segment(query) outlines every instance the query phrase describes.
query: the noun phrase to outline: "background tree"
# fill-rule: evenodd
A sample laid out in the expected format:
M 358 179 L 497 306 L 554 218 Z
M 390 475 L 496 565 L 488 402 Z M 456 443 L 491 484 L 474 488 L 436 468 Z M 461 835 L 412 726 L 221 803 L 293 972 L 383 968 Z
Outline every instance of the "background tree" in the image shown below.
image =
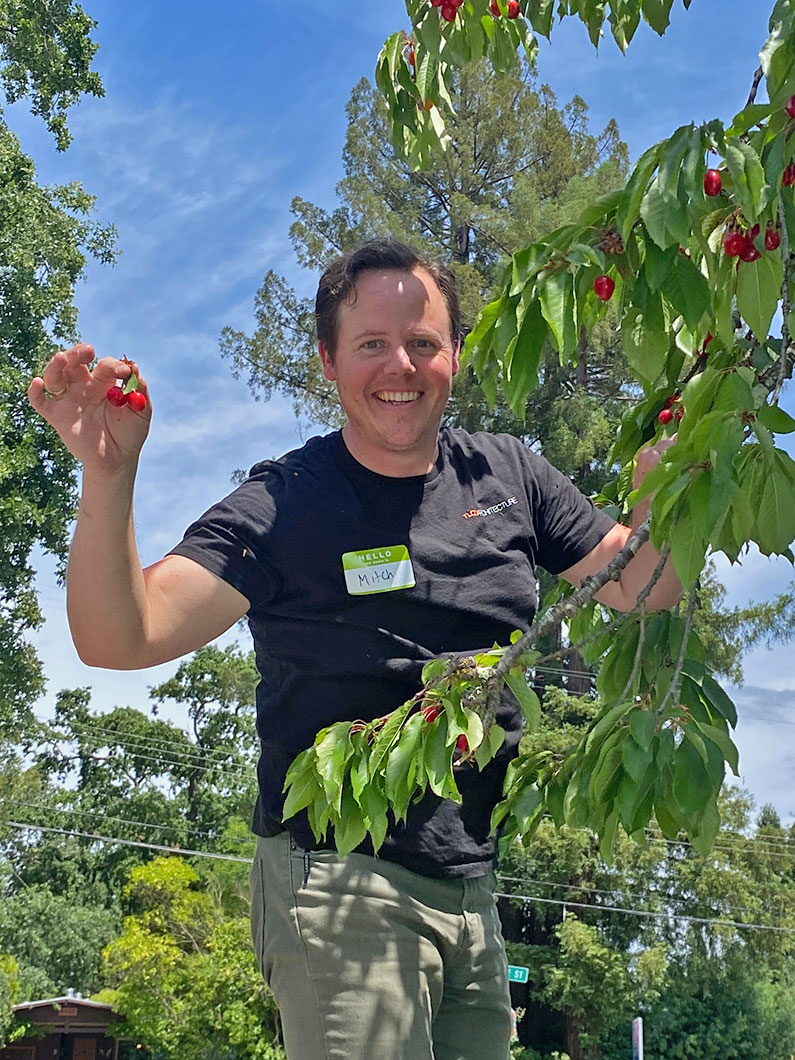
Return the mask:
M 101 995 L 127 1018 L 121 1033 L 132 1033 L 156 1055 L 175 1060 L 202 1060 L 219 1054 L 234 1060 L 282 1060 L 276 1006 L 259 972 L 251 948 L 247 907 L 232 913 L 224 908 L 224 891 L 213 885 L 212 872 L 202 868 L 202 876 L 184 861 L 174 858 L 160 858 L 132 870 L 124 895 L 130 909 L 121 934 L 105 950 L 105 970 L 111 987 Z
M 36 182 L 33 163 L 22 151 L 18 141 L 0 117 L 0 362 L 0 521 L 4 542 L 0 554 L 0 733 L 5 734 L 31 724 L 30 705 L 43 689 L 44 679 L 39 662 L 24 634 L 41 623 L 29 557 L 36 546 L 64 558 L 67 526 L 74 509 L 74 463 L 55 435 L 30 408 L 25 397 L 28 382 L 51 352 L 55 340 L 72 340 L 76 330 L 75 288 L 88 254 L 105 262 L 113 261 L 114 231 L 92 220 L 94 200 L 77 184 L 44 188 Z M 73 0 L 54 0 L 46 5 L 32 0 L 4 0 L 0 5 L 0 81 L 4 98 L 10 103 L 28 97 L 33 112 L 43 118 L 61 150 L 69 144 L 66 110 L 84 94 L 102 95 L 100 77 L 89 69 L 96 47 L 90 36 L 95 24 Z

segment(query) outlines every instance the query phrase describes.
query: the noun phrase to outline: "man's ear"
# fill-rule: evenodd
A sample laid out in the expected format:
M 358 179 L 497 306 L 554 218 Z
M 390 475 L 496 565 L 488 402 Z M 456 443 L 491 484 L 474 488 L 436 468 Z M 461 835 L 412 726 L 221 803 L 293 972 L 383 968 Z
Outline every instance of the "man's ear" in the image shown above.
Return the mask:
M 454 376 L 458 373 L 460 365 L 460 360 L 461 344 L 460 341 L 453 347 L 452 374 Z
M 325 343 L 321 342 L 318 345 L 318 352 L 323 366 L 323 370 L 325 378 L 331 381 L 335 381 L 337 377 L 333 361 L 327 346 Z

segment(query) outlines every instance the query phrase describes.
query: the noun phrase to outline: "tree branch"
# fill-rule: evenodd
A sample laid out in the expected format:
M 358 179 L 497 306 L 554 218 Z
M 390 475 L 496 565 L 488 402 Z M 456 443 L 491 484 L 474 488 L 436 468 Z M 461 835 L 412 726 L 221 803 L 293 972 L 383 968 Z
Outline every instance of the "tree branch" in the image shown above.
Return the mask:
M 622 572 L 641 547 L 649 539 L 651 522 L 648 515 L 617 555 L 598 573 L 586 579 L 574 593 L 549 609 L 542 617 L 532 624 L 529 630 L 505 652 L 489 678 L 485 712 L 483 717 L 484 727 L 488 730 L 496 715 L 502 679 L 525 651 L 542 635 L 591 601 L 597 592 L 609 581 L 618 581 Z

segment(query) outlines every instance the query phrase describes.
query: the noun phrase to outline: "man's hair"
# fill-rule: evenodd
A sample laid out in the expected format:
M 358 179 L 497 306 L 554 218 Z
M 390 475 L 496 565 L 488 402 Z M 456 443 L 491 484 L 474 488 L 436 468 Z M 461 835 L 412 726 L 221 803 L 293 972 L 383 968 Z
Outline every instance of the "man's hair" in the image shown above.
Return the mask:
M 318 341 L 324 344 L 333 360 L 337 345 L 339 308 L 346 301 L 356 301 L 355 285 L 359 276 L 366 271 L 410 271 L 421 268 L 430 275 L 437 285 L 446 303 L 450 319 L 451 340 L 455 346 L 460 338 L 460 309 L 455 276 L 449 268 L 424 256 L 405 244 L 389 239 L 373 239 L 332 262 L 320 278 L 315 309 Z

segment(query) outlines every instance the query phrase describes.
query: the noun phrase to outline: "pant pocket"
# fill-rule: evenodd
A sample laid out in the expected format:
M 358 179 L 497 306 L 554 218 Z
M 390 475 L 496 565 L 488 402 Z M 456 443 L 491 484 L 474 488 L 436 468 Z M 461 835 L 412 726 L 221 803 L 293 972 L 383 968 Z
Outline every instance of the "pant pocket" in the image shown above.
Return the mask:
M 252 944 L 260 971 L 267 980 L 264 958 L 265 945 L 264 941 L 265 931 L 265 895 L 264 872 L 262 859 L 258 854 L 254 860 L 250 874 L 250 897 L 251 901 L 250 918 Z

